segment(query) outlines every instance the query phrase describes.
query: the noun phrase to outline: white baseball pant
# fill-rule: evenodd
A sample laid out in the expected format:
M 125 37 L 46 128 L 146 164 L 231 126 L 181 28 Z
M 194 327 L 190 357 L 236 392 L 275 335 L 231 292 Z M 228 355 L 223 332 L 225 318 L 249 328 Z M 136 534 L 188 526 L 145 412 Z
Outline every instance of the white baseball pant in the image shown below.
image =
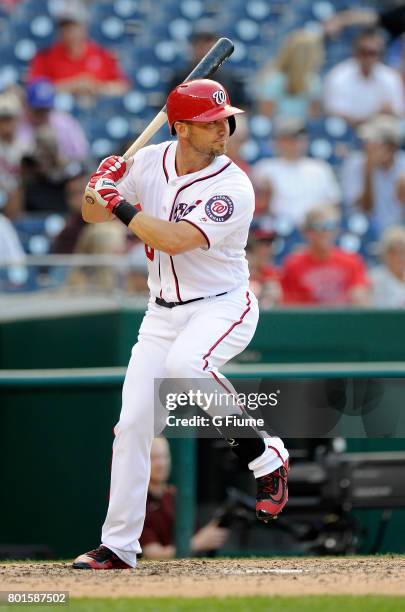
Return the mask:
M 122 395 L 122 408 L 119 421 L 114 430 L 115 435 L 112 464 L 110 498 L 106 519 L 102 529 L 102 543 L 132 567 L 136 566 L 136 554 L 141 552 L 139 540 L 144 524 L 146 500 L 150 474 L 150 452 L 153 438 L 163 430 L 168 412 L 162 405 L 154 415 L 154 382 L 155 378 L 200 379 L 220 378 L 230 384 L 217 370 L 225 363 L 245 349 L 253 337 L 258 321 L 258 310 L 257 299 L 251 291 L 243 287 L 219 297 L 210 298 L 175 307 L 171 309 L 156 305 L 151 299 L 139 331 L 138 341 L 133 348 L 124 383 Z M 280 466 L 289 456 L 280 438 L 266 438 L 266 451 L 248 465 L 256 477 L 272 472 Z M 220 385 L 218 393 L 225 392 Z

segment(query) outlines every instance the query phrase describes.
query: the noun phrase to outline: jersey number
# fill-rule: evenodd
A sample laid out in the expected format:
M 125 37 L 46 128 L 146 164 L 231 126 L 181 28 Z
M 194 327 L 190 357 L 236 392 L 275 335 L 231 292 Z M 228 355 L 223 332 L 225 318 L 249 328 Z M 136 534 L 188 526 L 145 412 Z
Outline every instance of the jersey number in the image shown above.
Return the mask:
M 147 258 L 151 261 L 155 260 L 154 259 L 154 249 L 148 245 L 146 243 L 145 246 L 145 251 Z

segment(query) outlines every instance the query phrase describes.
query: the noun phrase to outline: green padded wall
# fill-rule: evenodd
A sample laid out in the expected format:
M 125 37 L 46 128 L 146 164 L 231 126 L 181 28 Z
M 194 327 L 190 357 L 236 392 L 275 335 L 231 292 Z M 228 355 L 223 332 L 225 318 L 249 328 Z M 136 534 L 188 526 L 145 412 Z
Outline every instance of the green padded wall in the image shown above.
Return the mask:
M 240 359 L 246 361 L 260 361 L 276 363 L 338 361 L 394 361 L 405 360 L 405 311 L 335 310 L 286 310 L 262 312 L 255 336 L 250 345 Z M 143 312 L 123 310 L 112 312 L 7 322 L 0 324 L 0 369 L 122 366 L 127 364 L 131 348 L 135 342 Z

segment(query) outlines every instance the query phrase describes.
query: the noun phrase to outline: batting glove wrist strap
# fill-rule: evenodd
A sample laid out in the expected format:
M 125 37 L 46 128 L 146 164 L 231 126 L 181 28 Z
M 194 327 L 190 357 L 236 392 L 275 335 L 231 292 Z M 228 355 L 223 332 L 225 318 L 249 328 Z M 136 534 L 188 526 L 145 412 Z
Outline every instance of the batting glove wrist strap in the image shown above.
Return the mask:
M 92 195 L 94 200 L 98 202 L 102 206 L 112 213 L 114 212 L 114 208 L 124 199 L 119 193 L 115 182 L 105 176 L 97 178 L 96 174 L 91 177 L 86 190 L 87 193 Z
M 133 206 L 125 200 L 120 201 L 115 207 L 113 211 L 114 215 L 126 225 L 128 226 L 132 220 L 139 211 Z

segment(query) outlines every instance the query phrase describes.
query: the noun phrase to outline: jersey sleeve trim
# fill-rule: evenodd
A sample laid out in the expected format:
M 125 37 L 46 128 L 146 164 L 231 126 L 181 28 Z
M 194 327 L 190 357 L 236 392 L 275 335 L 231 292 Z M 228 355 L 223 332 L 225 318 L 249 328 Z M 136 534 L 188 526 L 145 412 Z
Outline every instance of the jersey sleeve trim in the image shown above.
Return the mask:
M 208 248 L 210 248 L 210 241 L 206 233 L 196 224 L 195 223 L 184 218 L 181 221 L 188 223 L 200 231 L 200 232 L 204 237 L 207 242 Z
M 170 143 L 166 148 L 163 155 L 162 166 L 163 164 L 163 169 L 167 184 L 169 181 L 169 176 L 166 165 L 166 159 L 168 152 L 169 149 L 172 143 Z

